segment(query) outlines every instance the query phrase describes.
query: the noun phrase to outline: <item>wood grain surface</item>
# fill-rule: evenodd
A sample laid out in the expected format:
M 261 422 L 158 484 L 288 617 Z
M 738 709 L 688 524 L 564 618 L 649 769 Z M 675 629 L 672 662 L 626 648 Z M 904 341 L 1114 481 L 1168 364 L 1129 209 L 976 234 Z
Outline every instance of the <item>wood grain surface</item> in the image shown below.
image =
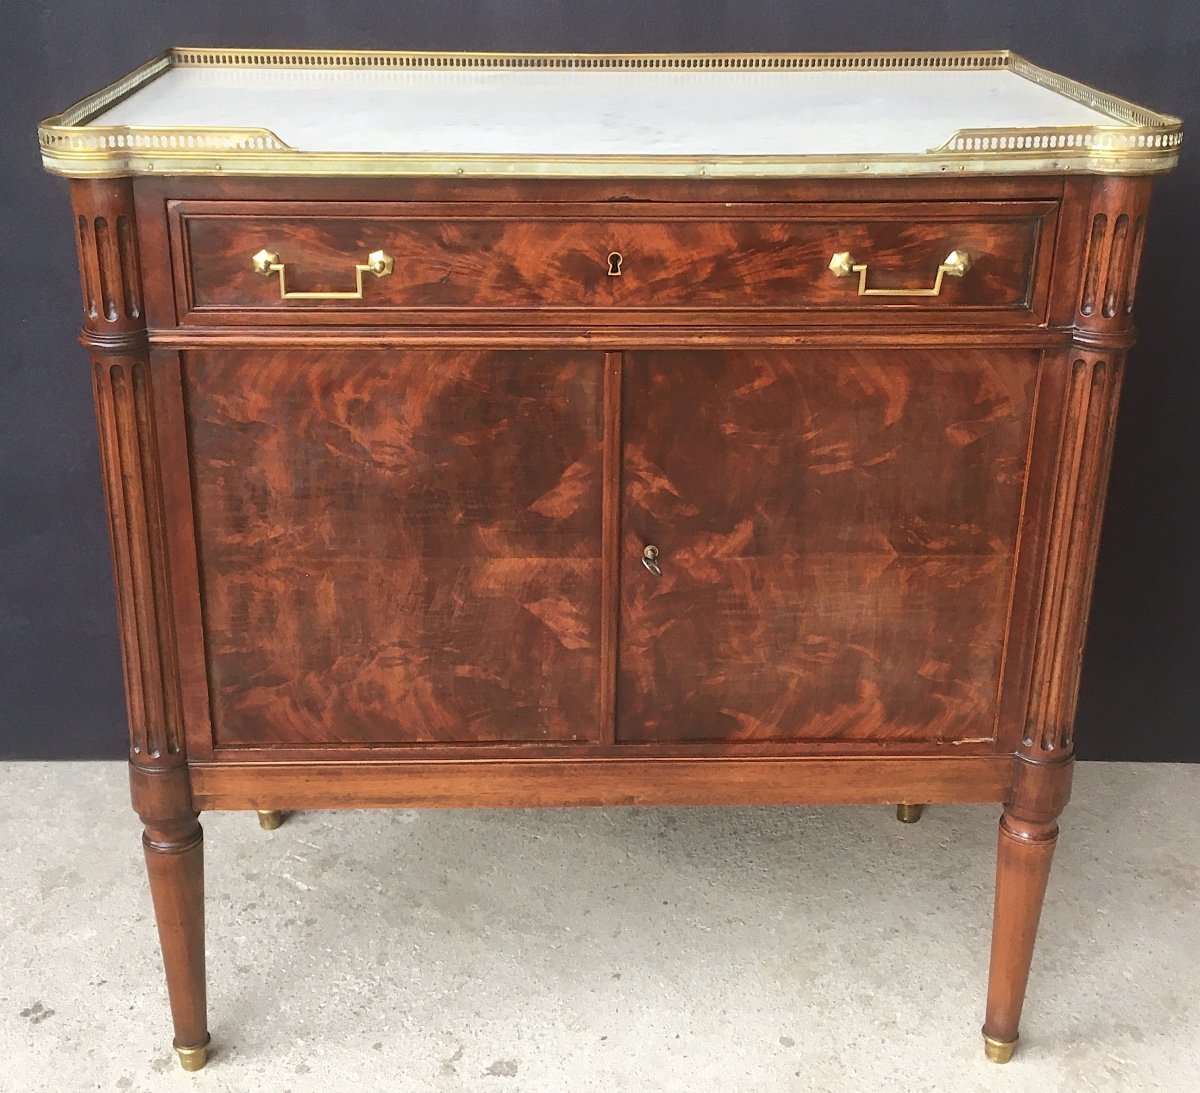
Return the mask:
M 207 321 L 247 320 L 246 310 L 267 321 L 294 313 L 318 317 L 384 311 L 401 323 L 415 320 L 404 312 L 450 312 L 442 320 L 462 321 L 463 312 L 518 309 L 531 314 L 564 309 L 604 311 L 675 310 L 700 318 L 704 307 L 763 313 L 777 308 L 796 313 L 833 309 L 870 312 L 1031 311 L 1037 244 L 1056 206 L 1048 202 L 939 203 L 913 202 L 882 206 L 656 206 L 623 211 L 618 217 L 610 206 L 580 206 L 541 211 L 534 217 L 522 206 L 448 207 L 444 205 L 186 202 L 172 205 L 173 224 L 186 274 L 179 309 Z M 280 299 L 278 277 L 256 274 L 249 259 L 264 247 L 286 262 L 288 291 L 343 291 L 354 288 L 354 265 L 379 248 L 396 259 L 391 276 L 365 278 L 363 300 Z M 963 278 L 946 278 L 940 296 L 858 296 L 857 277 L 837 278 L 827 268 L 834 251 L 849 251 L 868 266 L 870 287 L 923 289 L 932 285 L 939 264 L 954 248 L 970 252 L 974 265 Z M 610 276 L 610 254 L 621 254 L 620 276 Z
M 594 739 L 599 721 L 600 465 L 602 355 L 581 353 L 211 353 L 186 354 L 184 367 L 215 737 L 218 743 Z
M 992 738 L 1037 370 L 1035 353 L 887 351 L 632 353 L 626 363 L 624 522 L 618 738 L 624 740 L 789 739 L 947 741 Z M 662 577 L 653 577 L 637 561 L 648 542 L 659 547 Z
M 72 185 L 87 344 L 93 364 L 130 706 L 132 797 L 146 828 L 147 859 L 179 1046 L 206 1041 L 200 808 L 1004 802 L 986 1032 L 1004 1048 L 1015 1042 L 1058 815 L 1069 798 L 1075 693 L 1151 179 L 1078 175 L 967 179 L 565 180 L 203 177 L 76 180 Z M 391 250 L 396 273 L 367 283 L 363 301 L 280 301 L 277 279 L 254 274 L 249 257 L 263 246 L 282 254 L 293 289 L 344 290 L 369 249 Z M 975 266 L 936 297 L 865 297 L 826 269 L 835 249 L 869 264 L 872 287 L 924 287 L 951 247 L 970 250 Z M 660 547 L 661 577 L 639 563 L 647 543 Z M 607 276 L 612 250 L 622 252 L 621 277 Z
M 924 802 L 1002 802 L 1011 780 L 1012 762 L 1006 755 L 965 756 L 955 755 L 904 757 L 826 755 L 798 758 L 730 756 L 705 758 L 691 756 L 632 758 L 627 755 L 577 759 L 523 758 L 411 761 L 393 759 L 245 762 L 232 758 L 194 764 L 189 768 L 197 807 L 284 809 L 392 807 L 511 807 L 856 804 L 892 803 L 911 795 Z

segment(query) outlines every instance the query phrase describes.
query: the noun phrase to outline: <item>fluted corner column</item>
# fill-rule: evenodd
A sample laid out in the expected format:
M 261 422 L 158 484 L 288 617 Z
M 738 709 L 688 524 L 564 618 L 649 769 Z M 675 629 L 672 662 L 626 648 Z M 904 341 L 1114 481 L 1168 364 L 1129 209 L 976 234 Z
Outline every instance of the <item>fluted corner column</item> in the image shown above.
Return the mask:
M 1006 1063 L 1015 1050 L 1036 935 L 1058 831 L 1058 817 L 1069 800 L 1074 757 L 1074 726 L 1080 672 L 1126 353 L 1133 341 L 1132 310 L 1151 180 L 1115 176 L 1077 180 L 1073 191 L 1086 202 L 1081 263 L 1065 289 L 1071 294 L 1060 309 L 1073 325 L 1072 345 L 1048 363 L 1061 371 L 1063 391 L 1043 593 L 1038 606 L 1030 694 L 1022 736 L 1014 760 L 1013 788 L 1000 822 L 994 921 L 984 1039 L 988 1058 Z
M 178 662 L 171 619 L 163 500 L 154 412 L 153 377 L 146 331 L 132 180 L 127 178 L 73 180 L 72 192 L 84 314 L 81 339 L 90 357 L 114 569 L 130 738 L 129 763 L 133 804 L 144 824 L 143 843 L 175 1030 L 174 1045 L 186 1070 L 204 1066 L 208 1046 L 204 962 L 203 837 L 191 799 L 183 734 Z

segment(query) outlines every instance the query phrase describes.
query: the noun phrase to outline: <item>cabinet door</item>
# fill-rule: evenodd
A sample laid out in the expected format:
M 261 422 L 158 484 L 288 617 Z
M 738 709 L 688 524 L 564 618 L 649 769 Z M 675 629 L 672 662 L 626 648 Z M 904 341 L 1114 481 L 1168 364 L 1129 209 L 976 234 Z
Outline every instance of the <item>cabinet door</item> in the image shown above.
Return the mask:
M 940 350 L 668 352 L 630 354 L 625 363 L 623 515 L 617 739 L 625 742 L 738 741 L 979 742 L 994 737 L 1038 362 L 1033 351 Z M 638 564 L 645 546 L 657 546 L 660 577 Z
M 184 354 L 182 364 L 212 728 L 216 745 L 593 740 L 598 734 L 602 382 L 603 354 L 581 352 L 208 350 Z

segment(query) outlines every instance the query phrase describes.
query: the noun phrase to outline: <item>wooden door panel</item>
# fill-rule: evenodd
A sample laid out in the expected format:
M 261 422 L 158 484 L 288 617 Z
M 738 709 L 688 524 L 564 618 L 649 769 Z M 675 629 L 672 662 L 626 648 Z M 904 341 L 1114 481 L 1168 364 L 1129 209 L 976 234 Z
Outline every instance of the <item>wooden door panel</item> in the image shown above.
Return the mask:
M 985 741 L 993 737 L 1039 356 L 1024 351 L 841 351 L 811 350 L 632 354 L 625 364 L 623 520 L 617 739 L 628 742 L 708 740 Z M 662 577 L 654 577 L 637 562 L 648 542 L 659 548 Z
M 600 465 L 602 354 L 465 351 L 417 352 L 209 351 L 186 353 L 183 367 L 214 740 L 217 745 L 595 740 L 598 732 L 600 577 Z

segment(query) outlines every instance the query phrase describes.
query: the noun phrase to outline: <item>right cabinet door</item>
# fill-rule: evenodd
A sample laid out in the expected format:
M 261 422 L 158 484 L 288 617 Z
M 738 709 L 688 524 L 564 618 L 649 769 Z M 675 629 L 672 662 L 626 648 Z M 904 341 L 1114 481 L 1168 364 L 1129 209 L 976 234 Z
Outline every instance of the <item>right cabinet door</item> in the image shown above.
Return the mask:
M 1032 350 L 935 349 L 664 351 L 629 353 L 624 360 L 622 509 L 617 736 L 627 743 L 744 742 L 982 743 L 995 737 L 1040 356 Z M 647 546 L 656 548 L 658 575 L 641 562 Z

